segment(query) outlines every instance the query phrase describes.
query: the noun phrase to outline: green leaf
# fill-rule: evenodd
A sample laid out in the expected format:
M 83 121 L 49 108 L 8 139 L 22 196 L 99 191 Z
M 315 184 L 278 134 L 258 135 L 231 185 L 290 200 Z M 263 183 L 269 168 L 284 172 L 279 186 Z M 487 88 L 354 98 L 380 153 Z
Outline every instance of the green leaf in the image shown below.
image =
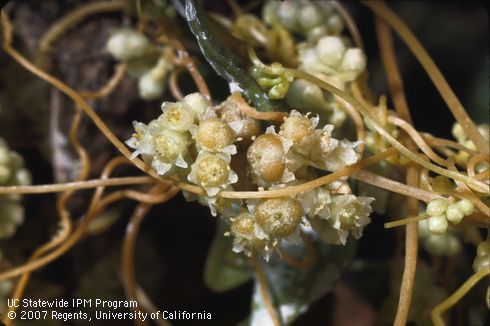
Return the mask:
M 185 17 L 200 47 L 201 51 L 206 59 L 216 72 L 228 82 L 231 88 L 239 90 L 253 105 L 258 111 L 273 111 L 277 110 L 281 102 L 270 100 L 259 85 L 248 73 L 239 57 L 234 54 L 225 44 L 211 24 L 206 14 L 202 8 L 196 4 L 194 0 L 186 0 L 185 7 Z M 179 12 L 179 7 L 181 9 L 182 2 L 174 0 L 174 4 Z
M 263 266 L 274 302 L 283 324 L 291 324 L 296 318 L 307 310 L 309 306 L 328 292 L 340 276 L 342 271 L 353 257 L 355 252 L 356 243 L 351 237 L 345 246 L 339 245 L 328 245 L 318 240 L 314 241 L 317 257 L 316 263 L 310 270 L 296 269 L 290 266 L 278 258 L 272 259 L 267 263 L 263 262 Z M 251 326 L 267 325 L 273 323 L 264 305 L 256 281 L 252 302 L 252 314 L 250 320 Z M 302 257 L 305 253 L 304 245 L 289 244 L 284 249 L 296 257 Z
M 244 255 L 232 252 L 232 238 L 223 235 L 227 228 L 226 224 L 219 218 L 217 225 L 217 230 L 212 244 L 209 251 L 204 272 L 204 280 L 206 285 L 212 290 L 216 292 L 224 292 L 232 289 L 248 281 L 253 276 L 248 264 L 248 261 Z

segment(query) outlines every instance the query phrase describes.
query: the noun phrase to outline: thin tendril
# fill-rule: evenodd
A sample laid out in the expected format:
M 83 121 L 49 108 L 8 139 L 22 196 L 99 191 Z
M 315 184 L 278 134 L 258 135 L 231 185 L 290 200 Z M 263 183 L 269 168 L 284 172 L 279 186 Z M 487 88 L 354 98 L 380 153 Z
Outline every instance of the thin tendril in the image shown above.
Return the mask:
M 486 193 L 488 192 L 488 186 L 483 183 L 456 172 L 447 170 L 431 163 L 429 161 L 413 152 L 399 142 L 384 129 L 366 107 L 365 107 L 357 100 L 350 95 L 334 86 L 306 72 L 289 68 L 281 68 L 283 72 L 288 73 L 294 77 L 306 80 L 339 97 L 346 101 L 359 111 L 367 121 L 369 123 L 375 128 L 378 133 L 402 154 L 411 160 L 420 165 L 427 168 L 432 171 L 450 178 L 459 180 L 466 183 L 476 190 Z M 249 46 L 247 47 L 249 56 L 254 65 L 266 67 L 258 58 L 253 48 Z
M 427 219 L 429 217 L 425 214 L 424 214 L 414 217 L 407 218 L 401 219 L 395 221 L 389 222 L 384 224 L 384 228 L 388 229 L 406 225 L 412 223 Z
M 72 11 L 52 24 L 40 40 L 37 57 L 37 61 L 42 68 L 48 70 L 51 63 L 49 57 L 53 44 L 65 33 L 88 17 L 95 14 L 129 9 L 128 1 L 107 1 L 103 2 L 93 2 L 82 6 Z
M 137 283 L 134 268 L 135 264 L 134 259 L 135 247 L 137 236 L 139 232 L 141 224 L 143 220 L 154 204 L 140 203 L 135 209 L 126 228 L 126 232 L 123 241 L 121 260 L 121 265 L 122 279 L 127 299 L 130 300 L 135 300 L 138 298 L 137 293 Z M 176 195 L 180 189 L 176 187 L 172 187 L 159 185 L 155 185 L 149 192 L 150 195 L 161 193 L 163 190 L 166 197 L 166 202 Z M 136 307 L 132 309 L 137 312 L 139 308 Z
M 429 202 L 435 199 L 442 198 L 442 197 L 438 195 L 428 191 L 426 191 L 416 187 L 407 185 L 364 170 L 359 170 L 361 171 L 354 172 L 350 177 L 369 184 L 397 193 L 404 195 L 410 198 L 416 198 L 425 202 Z
M 379 19 L 376 19 L 376 28 L 382 59 L 395 109 L 407 122 L 401 124 L 417 144 L 421 143 L 417 133 L 410 133 L 413 123 L 408 104 L 403 87 L 403 83 L 396 59 L 390 31 L 387 25 Z M 400 289 L 399 301 L 395 318 L 394 325 L 398 326 L 402 326 L 406 325 L 413 294 L 413 289 L 417 264 L 418 244 L 418 220 L 411 223 L 406 224 L 404 267 Z M 407 165 L 406 182 L 408 186 L 419 187 L 419 168 L 413 164 Z M 412 216 L 418 214 L 418 201 L 413 197 L 407 198 L 408 214 Z M 410 141 L 407 142 L 407 150 L 415 151 L 415 145 Z
M 169 87 L 173 97 L 178 101 L 181 101 L 184 97 L 183 93 L 178 85 L 178 78 L 181 72 L 182 72 L 182 68 L 178 67 L 172 71 L 169 78 Z
M 270 317 L 272 321 L 274 326 L 280 326 L 281 324 L 280 318 L 278 313 L 275 308 L 270 294 L 269 289 L 264 271 L 259 260 L 258 260 L 256 256 L 252 256 L 250 259 L 254 268 L 258 283 L 259 287 L 259 291 L 263 302 Z
M 403 21 L 390 9 L 384 3 L 376 1 L 363 1 L 362 3 L 374 12 L 380 18 L 387 22 L 407 45 L 426 71 L 432 81 L 448 106 L 450 110 L 456 119 L 461 125 L 469 137 L 480 151 L 487 156 L 490 154 L 489 144 L 482 136 L 458 99 L 442 74 L 427 52 Z
M 281 248 L 278 249 L 280 257 L 289 265 L 294 268 L 308 270 L 314 266 L 317 261 L 317 254 L 312 240 L 307 235 L 302 232 L 300 235 L 306 248 L 306 257 L 299 259 L 295 257 L 290 255 L 288 252 Z
M 344 20 L 356 47 L 364 51 L 363 41 L 356 23 L 354 19 L 353 18 L 340 1 L 332 1 L 331 3 L 336 9 L 340 14 Z
M 37 185 L 29 186 L 4 186 L 0 187 L 0 194 L 35 194 L 48 193 L 61 192 L 70 190 L 87 189 L 95 188 L 103 186 L 105 187 L 112 186 L 144 184 L 155 183 L 155 178 L 144 176 L 135 176 L 133 177 L 117 177 L 109 179 L 94 179 L 85 181 L 71 182 L 56 184 Z
M 458 302 L 466 295 L 466 293 L 470 291 L 473 286 L 486 276 L 490 274 L 490 268 L 483 268 L 483 269 L 474 274 L 457 290 L 448 298 L 444 301 L 435 307 L 431 312 L 432 320 L 435 326 L 444 326 L 445 324 L 442 318 L 442 314 Z

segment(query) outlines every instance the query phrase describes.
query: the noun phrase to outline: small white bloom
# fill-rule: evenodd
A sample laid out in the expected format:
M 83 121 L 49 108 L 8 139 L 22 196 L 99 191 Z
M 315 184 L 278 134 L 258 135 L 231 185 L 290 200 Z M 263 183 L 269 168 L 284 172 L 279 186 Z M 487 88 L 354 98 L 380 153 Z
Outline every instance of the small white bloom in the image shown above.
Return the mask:
M 296 108 L 306 110 L 310 109 L 321 110 L 322 108 L 326 108 L 325 97 L 324 97 L 322 89 L 318 86 L 305 80 L 299 79 L 295 79 L 291 84 L 289 88 L 286 96 L 286 100 L 289 105 Z
M 150 46 L 150 43 L 146 36 L 141 33 L 134 30 L 128 29 L 123 29 L 118 31 L 111 36 L 107 42 L 107 49 L 110 54 L 115 58 L 122 61 L 125 61 L 135 57 L 142 56 L 147 51 Z
M 330 204 L 330 215 L 326 217 L 334 228 L 338 230 L 350 231 L 356 239 L 361 238 L 364 227 L 371 222 L 369 216 L 372 211 L 371 205 L 370 205 L 374 198 L 370 197 L 355 196 L 350 194 L 344 195 L 332 196 L 332 201 Z
M 330 211 L 329 205 L 331 201 L 330 191 L 325 187 L 317 187 L 312 190 L 298 194 L 297 198 L 301 203 L 306 215 L 310 217 L 321 216 L 330 216 Z
M 308 31 L 324 23 L 324 16 L 322 11 L 317 7 L 315 3 L 311 2 L 307 2 L 309 3 L 303 5 L 301 9 L 298 13 L 298 18 L 299 24 L 303 30 Z
M 319 118 L 317 115 L 309 119 L 307 115 L 303 115 L 296 110 L 292 110 L 281 126 L 279 134 L 285 138 L 292 142 L 292 148 L 297 152 L 303 155 L 307 156 L 315 144 L 316 136 L 315 129 L 319 122 Z
M 213 154 L 205 151 L 201 151 L 195 161 L 192 165 L 190 174 L 188 176 L 188 180 L 193 183 L 200 186 L 206 190 L 208 196 L 212 197 L 222 190 L 227 188 L 231 184 L 238 182 L 238 176 L 230 167 L 230 159 L 228 156 L 218 153 Z
M 166 77 L 173 68 L 172 64 L 167 61 L 169 60 L 165 57 L 160 57 L 154 67 L 139 78 L 138 84 L 139 96 L 145 100 L 154 100 L 162 97 L 164 91 L 166 86 Z
M 182 168 L 187 168 L 187 164 L 184 158 L 188 152 L 189 140 L 189 135 L 176 132 L 165 128 L 160 120 L 153 120 L 147 125 L 140 122 L 132 122 L 136 133 L 125 143 L 130 147 L 134 149 L 133 158 L 141 154 L 144 160 L 148 163 L 161 175 L 168 174 L 174 171 L 171 169 L 175 166 Z
M 151 70 L 141 76 L 138 81 L 138 89 L 139 95 L 142 99 L 147 100 L 153 100 L 161 98 L 165 89 L 165 81 L 162 79 L 155 79 L 151 71 Z
M 327 36 L 320 39 L 317 44 L 317 48 L 318 56 L 322 63 L 329 66 L 336 67 L 340 64 L 344 53 L 346 49 L 345 46 L 340 37 L 334 36 Z
M 300 11 L 299 8 L 299 4 L 295 1 L 283 1 L 278 5 L 277 10 L 277 17 L 281 24 L 286 28 L 290 30 L 298 30 L 298 15 Z
M 189 131 L 194 123 L 195 117 L 194 113 L 189 106 L 184 104 L 181 102 L 163 102 L 161 107 L 163 112 L 163 114 L 157 119 L 161 121 L 163 126 L 171 130 L 179 132 L 184 132 Z
M 197 93 L 192 93 L 187 95 L 183 98 L 181 102 L 192 110 L 197 120 L 201 120 L 202 117 L 209 106 L 207 101 L 204 96 L 199 93 L 195 92 Z
M 254 253 L 260 253 L 267 261 L 274 248 L 277 244 L 263 237 L 257 237 L 257 230 L 261 228 L 257 225 L 255 217 L 253 214 L 246 212 L 241 212 L 238 216 L 231 218 L 232 221 L 230 229 L 231 233 L 234 237 L 233 242 L 233 251 L 238 253 L 243 251 L 247 256 L 251 256 Z
M 366 58 L 364 54 L 361 49 L 355 48 L 350 48 L 346 50 L 342 59 L 341 67 L 344 72 L 354 72 L 356 77 L 360 73 L 365 70 L 366 64 Z
M 338 146 L 324 155 L 323 160 L 325 166 L 327 170 L 332 171 L 336 171 L 345 167 L 353 164 L 358 161 L 360 156 L 358 152 L 355 149 L 362 143 L 359 141 L 355 142 L 351 142 L 347 140 L 341 140 L 338 144 Z

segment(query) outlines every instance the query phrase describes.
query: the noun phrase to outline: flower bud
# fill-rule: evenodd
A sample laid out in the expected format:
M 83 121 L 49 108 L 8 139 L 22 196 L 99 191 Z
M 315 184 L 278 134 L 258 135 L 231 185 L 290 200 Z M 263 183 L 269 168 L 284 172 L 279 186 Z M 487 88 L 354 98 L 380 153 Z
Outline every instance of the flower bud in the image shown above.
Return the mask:
M 150 44 L 146 36 L 136 31 L 128 29 L 124 29 L 117 32 L 111 36 L 107 42 L 107 49 L 110 54 L 115 58 L 122 61 L 125 61 L 129 59 L 143 55 L 147 50 Z
M 427 206 L 426 211 L 427 215 L 432 216 L 439 216 L 443 214 L 446 210 L 449 204 L 449 202 L 445 199 L 435 199 L 430 202 Z
M 446 217 L 443 215 L 439 216 L 433 216 L 429 217 L 427 224 L 429 230 L 433 232 L 438 234 L 442 234 L 446 232 L 448 227 L 448 223 Z
M 490 256 L 478 256 L 474 259 L 473 266 L 472 265 L 473 269 L 476 272 L 478 272 L 482 270 L 486 270 L 490 269 Z
M 451 204 L 447 207 L 446 212 L 447 219 L 455 224 L 456 224 L 460 223 L 464 216 L 464 215 L 463 211 L 459 208 L 457 204 Z
M 163 114 L 158 118 L 161 120 L 164 127 L 174 131 L 180 132 L 184 132 L 190 129 L 194 122 L 194 114 L 192 110 L 186 105 L 182 103 L 178 102 L 174 103 L 170 102 L 164 102 L 162 105 Z
M 277 11 L 277 17 L 282 25 L 289 30 L 293 30 L 297 29 L 298 23 L 299 4 L 294 1 L 284 1 L 279 4 Z
M 480 242 L 477 248 L 477 256 L 481 257 L 482 256 L 490 256 L 490 242 L 488 241 L 483 241 L 481 242 Z
M 233 251 L 238 252 L 244 251 L 245 254 L 249 256 L 255 252 L 261 253 L 267 260 L 269 255 L 268 250 L 270 250 L 267 244 L 266 240 L 258 238 L 256 234 L 256 223 L 255 219 L 253 215 L 247 212 L 244 212 L 232 219 L 232 223 L 230 229 L 231 233 L 234 237 L 233 245 Z
M 248 162 L 250 163 L 253 173 L 257 175 L 267 182 L 275 182 L 281 180 L 286 167 L 284 156 L 285 155 L 282 142 L 277 135 L 269 134 L 263 134 L 255 139 L 251 146 L 248 148 L 247 155 Z
M 323 13 L 313 2 L 309 2 L 302 6 L 302 7 L 298 14 L 298 18 L 299 24 L 303 30 L 308 31 L 324 23 L 324 18 Z
M 344 54 L 341 65 L 343 71 L 352 71 L 358 74 L 364 70 L 366 66 L 366 58 L 364 54 L 360 49 L 356 48 L 349 48 Z
M 281 135 L 290 140 L 296 145 L 298 145 L 306 138 L 312 135 L 315 128 L 309 118 L 300 114 L 296 115 L 291 115 L 290 117 L 286 118 L 284 122 L 281 127 Z
M 332 66 L 337 66 L 341 62 L 343 55 L 345 51 L 345 47 L 342 41 L 339 37 L 333 36 L 328 36 L 321 38 L 318 42 L 317 47 L 318 57 L 324 64 Z
M 206 109 L 209 105 L 208 102 L 204 96 L 199 93 L 195 92 L 197 93 L 192 93 L 185 96 L 182 100 L 182 104 L 186 105 L 193 111 L 196 118 L 201 118 L 204 113 Z
M 155 79 L 151 70 L 141 76 L 138 81 L 138 92 L 140 97 L 145 100 L 154 100 L 162 97 L 165 87 L 165 80 Z

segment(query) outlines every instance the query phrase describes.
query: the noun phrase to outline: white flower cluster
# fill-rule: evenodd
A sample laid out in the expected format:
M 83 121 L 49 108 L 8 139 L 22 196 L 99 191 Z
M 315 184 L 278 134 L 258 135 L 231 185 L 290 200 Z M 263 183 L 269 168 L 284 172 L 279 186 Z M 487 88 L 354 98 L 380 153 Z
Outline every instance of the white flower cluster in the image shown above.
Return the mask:
M 198 93 L 188 94 L 181 102 L 163 102 L 162 107 L 163 113 L 156 119 L 151 121 L 148 125 L 140 122 L 133 123 L 136 133 L 125 143 L 130 147 L 135 149 L 134 156 L 141 155 L 145 162 L 149 164 L 161 175 L 169 175 L 177 173 L 186 174 L 187 180 L 202 187 L 210 197 L 214 196 L 221 190 L 225 189 L 230 185 L 237 182 L 238 178 L 235 172 L 230 168 L 231 156 L 237 152 L 234 143 L 236 139 L 236 133 L 228 123 L 217 116 L 216 110 L 208 105 L 206 99 Z
M 288 0 L 284 1 L 268 1 L 263 8 L 262 14 L 264 21 L 270 25 L 273 25 L 278 23 L 288 30 L 292 32 L 298 33 L 309 39 L 317 39 L 326 35 L 338 35 L 344 30 L 344 24 L 340 15 L 335 12 L 333 6 L 327 1 L 305 1 Z
M 243 208 L 241 212 L 236 216 L 230 218 L 231 225 L 230 232 L 225 233 L 225 236 L 234 235 L 233 247 L 233 251 L 238 252 L 243 252 L 247 255 L 254 253 L 260 253 L 267 261 L 270 255 L 282 240 L 287 240 L 297 242 L 299 238 L 300 225 L 304 218 L 304 213 L 302 205 L 297 199 L 290 197 L 277 198 L 258 200 L 251 200 L 247 201 L 247 208 Z
M 305 44 L 299 48 L 299 69 L 309 73 L 324 81 L 329 83 L 342 90 L 349 92 L 347 85 L 356 79 L 366 69 L 366 58 L 362 50 L 355 48 L 348 48 L 343 39 L 337 36 L 324 36 L 318 40 L 316 44 Z M 294 107 L 328 113 L 327 121 L 332 124 L 337 128 L 341 126 L 345 120 L 347 116 L 345 112 L 339 105 L 334 96 L 323 91 L 320 87 L 305 80 L 296 80 L 291 83 L 286 99 L 289 105 Z
M 311 225 L 324 241 L 333 244 L 345 244 L 350 231 L 356 239 L 360 237 L 365 226 L 370 222 L 369 215 L 372 211 L 370 204 L 375 199 L 367 197 L 357 197 L 351 194 L 347 183 L 341 181 L 326 187 L 317 188 L 294 198 L 290 197 L 264 200 L 260 202 L 248 201 L 246 214 L 232 221 L 231 233 L 235 236 L 235 251 L 243 251 L 248 254 L 254 251 L 259 252 L 267 258 L 272 250 L 283 240 L 290 241 L 298 241 L 299 224 Z M 292 110 L 277 132 L 273 126 L 269 127 L 265 133 L 256 138 L 247 151 L 247 158 L 250 165 L 250 176 L 256 185 L 270 189 L 277 189 L 315 178 L 314 168 L 331 171 L 335 171 L 356 162 L 360 158 L 355 149 L 359 144 L 344 140 L 338 140 L 332 137 L 333 125 L 327 125 L 317 130 L 318 117 L 311 117 Z M 247 223 L 250 232 L 242 232 L 240 227 L 233 227 L 234 224 L 241 225 Z M 341 194 L 330 195 L 330 191 Z
M 161 116 L 146 125 L 140 122 L 134 122 L 135 134 L 125 143 L 135 150 L 134 155 L 139 155 L 161 175 L 176 175 L 204 189 L 207 195 L 199 196 L 185 192 L 187 200 L 195 200 L 210 208 L 212 215 L 219 215 L 231 225 L 227 235 L 234 235 L 234 251 L 248 254 L 259 253 L 267 259 L 282 241 L 298 241 L 301 224 L 311 225 L 327 243 L 345 244 L 349 233 L 358 239 L 362 234 L 363 228 L 370 222 L 371 204 L 374 198 L 353 196 L 346 181 L 337 181 L 326 187 L 319 188 L 297 196 L 245 201 L 228 199 L 217 196 L 221 190 L 231 190 L 278 189 L 316 178 L 316 169 L 334 171 L 357 162 L 359 155 L 355 150 L 359 143 L 335 139 L 331 134 L 333 126 L 328 124 L 321 129 L 317 129 L 319 119 L 293 110 L 277 130 L 271 125 L 261 136 L 259 123 L 238 110 L 238 104 L 232 97 L 216 107 L 210 107 L 200 94 L 195 93 L 186 96 L 181 102 L 163 103 Z
M 17 153 L 11 150 L 3 139 L 0 138 L 0 186 L 30 185 L 31 181 L 31 177 L 29 171 L 24 168 L 24 162 L 21 156 Z M 15 232 L 18 226 L 24 222 L 24 209 L 20 202 L 22 196 L 13 194 L 7 195 L 0 195 L 0 239 L 10 238 Z
M 479 271 L 487 269 L 487 271 L 490 267 L 490 242 L 488 239 L 485 241 L 483 241 L 478 245 L 477 250 L 477 254 L 474 260 L 473 264 L 473 268 L 475 272 L 479 272 Z
M 473 213 L 474 209 L 474 204 L 470 201 L 466 199 L 463 199 L 456 202 L 451 202 L 446 199 L 436 199 L 430 202 L 429 202 L 426 208 L 426 213 L 429 217 L 427 221 L 427 226 L 430 231 L 439 234 L 445 233 L 448 227 L 448 221 L 454 224 L 459 224 L 464 217 Z
M 318 117 L 310 117 L 293 110 L 281 125 L 278 134 L 273 126 L 267 128 L 266 133 L 256 138 L 247 151 L 247 158 L 250 164 L 252 179 L 257 185 L 265 187 L 279 185 L 299 179 L 295 174 L 302 175 L 308 166 L 330 171 L 336 171 L 346 166 L 354 164 L 360 158 L 355 149 L 361 143 L 335 139 L 332 135 L 333 125 L 326 125 L 321 129 L 316 129 L 319 121 Z
M 166 87 L 166 77 L 173 67 L 169 57 L 170 53 L 157 47 L 151 43 L 145 35 L 137 31 L 130 29 L 122 29 L 115 32 L 107 41 L 107 50 L 114 58 L 127 64 L 130 75 L 138 79 L 138 88 L 139 96 L 145 100 L 154 100 L 162 97 Z
M 371 197 L 355 196 L 351 194 L 333 195 L 328 199 L 325 189 L 320 188 L 314 191 L 321 192 L 320 198 L 325 198 L 324 203 L 320 206 L 310 210 L 308 214 L 312 227 L 319 235 L 322 240 L 330 244 L 344 244 L 346 243 L 349 232 L 357 239 L 361 237 L 365 226 L 371 222 L 369 216 L 372 211 L 371 204 L 375 199 Z
M 299 50 L 300 69 L 313 74 L 319 78 L 324 80 L 345 91 L 347 83 L 354 81 L 360 73 L 364 71 L 366 67 L 366 58 L 361 49 L 346 46 L 345 40 L 337 36 L 325 36 L 318 40 L 314 46 L 304 47 Z
M 419 239 L 422 243 L 423 246 L 426 251 L 435 256 L 445 256 L 449 257 L 453 256 L 457 254 L 461 251 L 462 247 L 461 240 L 453 233 L 449 231 L 442 234 L 438 234 L 433 232 L 428 229 L 428 220 L 423 220 L 418 223 L 419 235 Z

